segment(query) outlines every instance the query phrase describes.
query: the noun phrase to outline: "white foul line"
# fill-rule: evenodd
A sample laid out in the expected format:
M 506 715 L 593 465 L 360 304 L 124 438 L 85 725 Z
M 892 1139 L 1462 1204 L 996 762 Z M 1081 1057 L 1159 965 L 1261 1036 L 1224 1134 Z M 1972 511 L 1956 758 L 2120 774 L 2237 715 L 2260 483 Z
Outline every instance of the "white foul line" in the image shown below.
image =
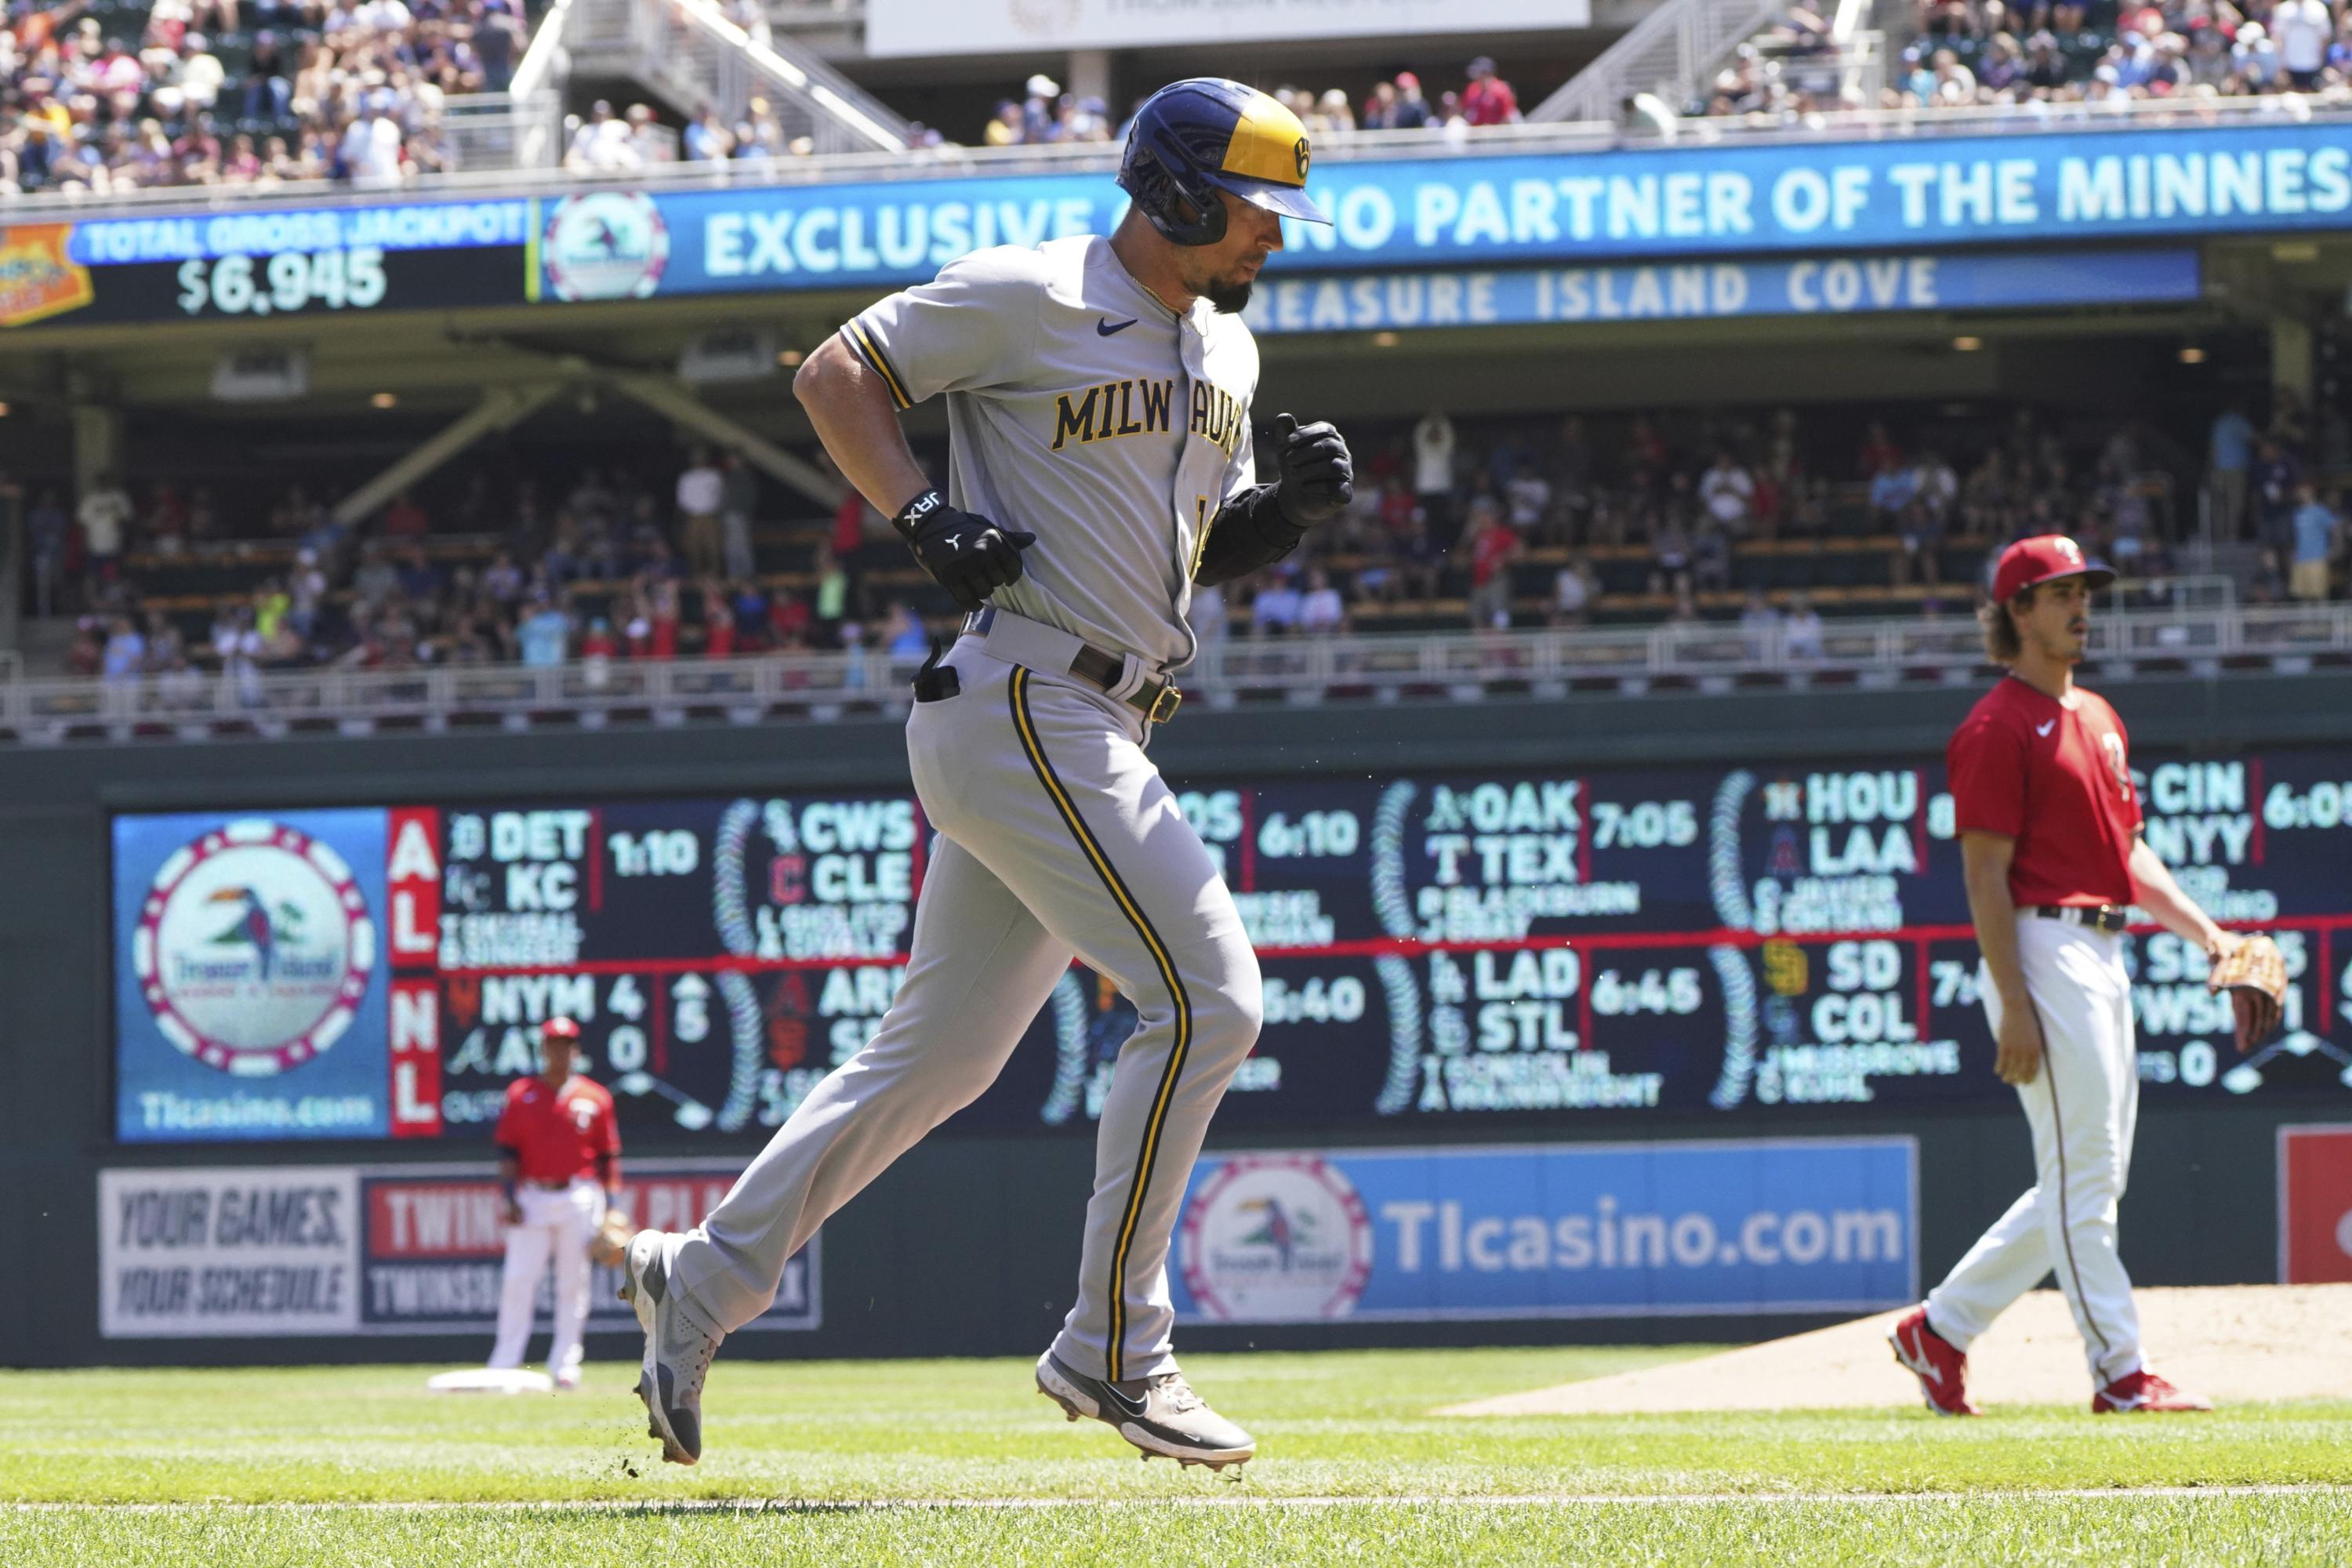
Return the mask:
M 1221 1483 L 1224 1495 L 1202 1493 L 1151 1498 L 940 1498 L 857 1500 L 732 1499 L 429 1500 L 103 1501 L 76 1500 L 0 1501 L 0 1513 L 162 1513 L 206 1510 L 267 1512 L 455 1512 L 643 1514 L 846 1514 L 901 1511 L 1013 1511 L 1071 1509 L 1257 1509 L 1313 1510 L 1381 1507 L 1501 1509 L 1712 1506 L 1874 1506 L 1991 1500 L 2121 1500 L 2352 1496 L 2352 1485 L 2338 1483 L 2215 1485 L 1913 1491 L 1794 1491 L 1640 1493 L 1279 1495 L 1250 1492 L 1235 1483 Z

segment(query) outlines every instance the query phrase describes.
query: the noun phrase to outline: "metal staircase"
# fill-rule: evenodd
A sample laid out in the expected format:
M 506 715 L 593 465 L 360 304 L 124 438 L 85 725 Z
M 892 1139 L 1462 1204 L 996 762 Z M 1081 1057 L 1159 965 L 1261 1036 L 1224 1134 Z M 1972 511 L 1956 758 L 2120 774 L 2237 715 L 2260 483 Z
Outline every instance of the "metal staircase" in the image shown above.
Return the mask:
M 1534 122 L 1619 121 L 1636 95 L 1652 94 L 1675 110 L 1698 95 L 1736 48 L 1778 17 L 1785 0 L 1670 0 L 1654 9 L 1526 117 Z
M 814 153 L 900 152 L 908 146 L 907 122 L 824 63 L 803 42 L 756 42 L 707 0 L 554 0 L 541 18 L 509 92 L 453 97 L 446 101 L 442 126 L 457 168 L 466 171 L 554 167 L 565 152 L 564 91 L 574 78 L 635 81 L 689 119 L 711 110 L 730 126 L 749 117 L 754 100 L 763 101 L 785 144 L 803 142 Z
M 564 42 L 574 76 L 633 79 L 689 118 L 711 110 L 730 125 L 748 114 L 752 100 L 763 100 L 787 142 L 807 142 L 807 150 L 817 154 L 905 151 L 909 129 L 904 121 L 804 47 L 790 40 L 755 41 L 707 0 L 570 0 Z
M 534 24 L 531 39 L 506 92 L 457 95 L 445 100 L 442 130 L 456 168 L 460 171 L 546 168 L 559 163 L 564 148 L 562 93 L 570 69 L 564 38 L 572 0 L 551 0 Z

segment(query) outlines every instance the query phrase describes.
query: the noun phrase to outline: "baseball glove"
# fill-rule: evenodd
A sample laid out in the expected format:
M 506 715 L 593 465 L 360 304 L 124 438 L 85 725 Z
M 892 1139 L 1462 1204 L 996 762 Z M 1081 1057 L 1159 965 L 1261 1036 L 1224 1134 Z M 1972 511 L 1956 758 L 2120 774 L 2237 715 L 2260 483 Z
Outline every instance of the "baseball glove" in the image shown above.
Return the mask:
M 2251 934 L 2211 963 L 2208 984 L 2210 992 L 2228 991 L 2234 1009 L 2237 1050 L 2242 1055 L 2264 1041 L 2281 1021 L 2287 984 L 2285 963 L 2277 944 L 2266 934 Z
M 592 1261 L 601 1266 L 616 1267 L 624 1261 L 627 1245 L 637 1229 L 625 1210 L 616 1206 L 609 1206 L 588 1248 Z

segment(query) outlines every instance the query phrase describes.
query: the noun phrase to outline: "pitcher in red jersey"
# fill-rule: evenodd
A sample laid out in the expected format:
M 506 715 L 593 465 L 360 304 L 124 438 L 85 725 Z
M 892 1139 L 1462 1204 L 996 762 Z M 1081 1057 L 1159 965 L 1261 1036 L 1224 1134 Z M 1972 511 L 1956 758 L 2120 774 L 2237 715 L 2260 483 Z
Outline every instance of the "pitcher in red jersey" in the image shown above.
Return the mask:
M 2016 1089 L 2032 1132 L 2038 1179 L 1892 1334 L 1897 1359 L 1918 1377 L 1927 1405 L 1942 1415 L 1975 1414 L 1965 1391 L 1967 1349 L 2000 1311 L 2053 1271 L 2085 1345 L 2096 1412 L 2208 1410 L 2210 1404 L 2176 1389 L 2145 1367 L 2131 1287 L 2118 1251 L 2117 1212 L 2132 1153 L 2139 1079 L 2123 938 L 2132 908 L 2216 958 L 2243 940 L 2222 931 L 2189 900 L 2144 838 L 2124 725 L 2105 700 L 2073 681 L 2088 639 L 2091 595 L 2116 575 L 2064 535 L 2042 535 L 2011 544 L 1998 562 L 1992 601 L 1980 612 L 1989 656 L 2006 671 L 1954 732 L 1947 757 L 1972 920 L 1982 955 L 1978 979 L 1997 1049 L 1995 1072 Z

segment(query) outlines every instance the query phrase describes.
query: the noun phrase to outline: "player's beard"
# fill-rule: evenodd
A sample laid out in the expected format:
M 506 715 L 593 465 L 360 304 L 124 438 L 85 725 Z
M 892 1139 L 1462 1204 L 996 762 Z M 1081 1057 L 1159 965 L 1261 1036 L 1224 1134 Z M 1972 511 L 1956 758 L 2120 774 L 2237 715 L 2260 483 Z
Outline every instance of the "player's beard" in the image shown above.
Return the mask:
M 1246 263 L 1238 260 L 1234 263 L 1234 271 L 1221 275 L 1210 273 L 1201 276 L 1182 277 L 1183 287 L 1193 296 L 1208 300 L 1215 311 L 1226 314 L 1237 314 L 1244 310 L 1252 297 L 1254 278 L 1239 269 Z
M 1239 314 L 1245 309 L 1252 296 L 1254 280 L 1210 279 L 1201 291 L 1202 297 L 1207 299 L 1217 312 L 1229 314 Z

